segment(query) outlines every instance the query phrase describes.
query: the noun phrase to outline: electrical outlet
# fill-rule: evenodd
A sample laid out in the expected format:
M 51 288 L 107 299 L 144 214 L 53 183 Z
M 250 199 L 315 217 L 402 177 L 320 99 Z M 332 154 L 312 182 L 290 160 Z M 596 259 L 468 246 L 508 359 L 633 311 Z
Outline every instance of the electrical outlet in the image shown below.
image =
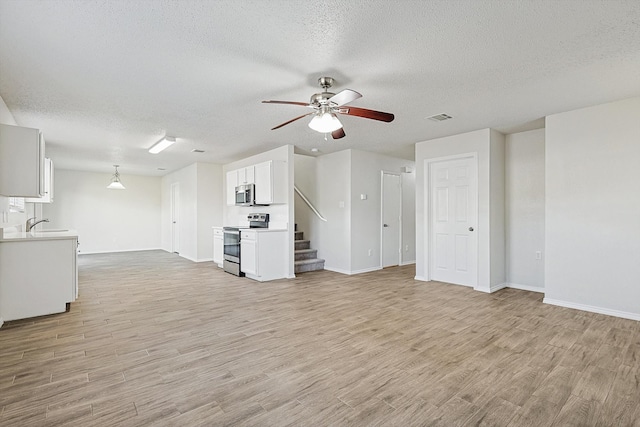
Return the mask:
M 372 249 L 369 249 L 368 252 L 368 256 L 372 256 Z
M 405 247 L 405 251 L 409 251 L 409 245 L 406 245 Z
M 535 259 L 537 260 L 541 260 L 541 251 L 536 251 L 535 254 Z

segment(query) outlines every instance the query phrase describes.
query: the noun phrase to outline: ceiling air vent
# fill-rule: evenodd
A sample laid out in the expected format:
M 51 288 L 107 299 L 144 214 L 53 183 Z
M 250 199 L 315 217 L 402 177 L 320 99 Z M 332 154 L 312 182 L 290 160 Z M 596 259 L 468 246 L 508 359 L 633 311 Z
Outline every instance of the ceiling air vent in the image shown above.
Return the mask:
M 192 149 L 191 152 L 196 153 L 204 153 L 204 150 L 198 149 Z
M 452 119 L 452 115 L 451 117 L 450 115 L 443 113 L 432 116 L 426 118 L 433 121 L 435 121 L 439 122 L 444 121 L 450 119 Z

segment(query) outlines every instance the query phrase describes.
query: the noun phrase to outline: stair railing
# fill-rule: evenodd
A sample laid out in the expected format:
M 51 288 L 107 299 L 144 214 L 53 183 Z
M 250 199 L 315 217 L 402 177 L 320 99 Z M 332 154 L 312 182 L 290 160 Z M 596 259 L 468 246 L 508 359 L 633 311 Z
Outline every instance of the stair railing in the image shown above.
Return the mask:
M 327 219 L 323 217 L 308 199 L 294 184 L 294 189 L 295 191 L 309 207 L 315 214 L 319 219 L 326 222 L 328 220 Z

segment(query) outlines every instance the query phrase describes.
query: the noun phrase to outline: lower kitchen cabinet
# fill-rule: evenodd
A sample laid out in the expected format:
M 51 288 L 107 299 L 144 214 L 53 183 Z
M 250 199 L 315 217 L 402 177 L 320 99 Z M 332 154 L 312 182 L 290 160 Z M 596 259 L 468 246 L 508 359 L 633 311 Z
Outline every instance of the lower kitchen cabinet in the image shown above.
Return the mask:
M 224 235 L 222 227 L 213 227 L 213 261 L 221 268 L 223 267 L 224 255 Z
M 240 243 L 241 247 L 241 271 L 244 272 L 246 277 L 260 281 L 268 281 L 287 277 L 288 265 L 288 232 L 285 230 L 242 230 Z
M 76 300 L 78 289 L 77 266 L 77 237 L 60 239 L 20 239 L 0 242 L 0 311 L 4 321 L 26 318 L 57 313 L 66 312 L 67 304 Z

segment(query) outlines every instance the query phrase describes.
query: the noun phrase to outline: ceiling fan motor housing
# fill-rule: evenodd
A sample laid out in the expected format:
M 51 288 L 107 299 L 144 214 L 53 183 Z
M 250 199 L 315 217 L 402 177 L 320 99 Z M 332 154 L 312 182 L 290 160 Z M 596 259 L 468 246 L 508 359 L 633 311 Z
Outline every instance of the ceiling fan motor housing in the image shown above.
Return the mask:
M 315 105 L 325 105 L 329 103 L 329 99 L 336 94 L 329 92 L 323 92 L 321 93 L 317 93 L 311 96 L 310 100 L 310 104 Z

